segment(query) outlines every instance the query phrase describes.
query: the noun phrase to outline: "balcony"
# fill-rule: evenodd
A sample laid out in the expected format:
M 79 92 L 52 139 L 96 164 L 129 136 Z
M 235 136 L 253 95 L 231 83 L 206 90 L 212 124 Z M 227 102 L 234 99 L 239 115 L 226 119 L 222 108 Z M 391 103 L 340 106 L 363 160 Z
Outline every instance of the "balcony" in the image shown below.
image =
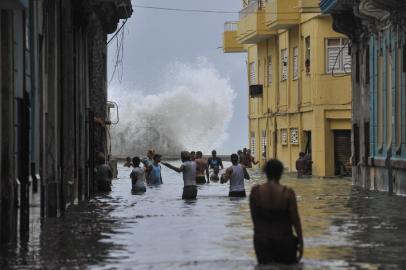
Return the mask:
M 298 0 L 268 0 L 268 3 L 266 7 L 266 24 L 269 29 L 277 30 L 282 29 L 288 29 L 295 25 L 298 25 L 300 16 L 299 11 Z M 310 1 L 301 1 L 304 2 L 313 2 L 309 0 Z
M 299 12 L 302 13 L 320 13 L 320 9 L 319 4 L 320 4 L 320 0 L 299 0 Z
M 223 52 L 226 53 L 235 53 L 246 52 L 244 46 L 237 41 L 237 36 L 238 22 L 227 22 L 224 24 L 223 41 Z
M 250 0 L 247 6 L 242 10 L 240 12 L 239 16 L 240 20 L 238 25 L 237 36 L 237 41 L 242 44 L 255 44 L 259 42 L 268 38 L 273 35 L 276 35 L 276 31 L 267 29 L 265 24 L 266 14 L 265 8 L 264 1 L 258 0 Z

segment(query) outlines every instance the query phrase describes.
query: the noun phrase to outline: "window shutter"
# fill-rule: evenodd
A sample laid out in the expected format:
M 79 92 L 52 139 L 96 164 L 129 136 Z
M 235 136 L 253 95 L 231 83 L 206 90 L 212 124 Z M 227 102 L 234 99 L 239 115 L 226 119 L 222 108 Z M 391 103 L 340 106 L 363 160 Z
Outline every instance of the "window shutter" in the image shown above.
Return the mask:
M 343 71 L 347 72 L 351 72 L 351 55 L 349 55 L 349 49 L 348 44 L 344 46 L 342 51 L 343 57 Z
M 255 156 L 256 150 L 256 142 L 255 135 L 250 135 L 252 136 L 250 142 L 251 152 L 253 156 Z
M 288 62 L 287 49 L 283 49 L 281 52 L 282 71 L 282 81 L 287 80 L 288 78 Z
M 255 67 L 255 62 L 251 62 L 249 65 L 249 75 L 250 85 L 256 84 L 256 80 Z
M 340 70 L 340 60 L 338 56 L 340 52 L 340 48 L 338 47 L 330 47 L 332 48 L 328 48 L 327 52 L 328 62 L 328 72 L 330 72 L 334 69 L 335 70 Z
M 293 50 L 293 79 L 296 80 L 298 79 L 299 75 L 298 58 L 298 49 L 296 46 Z

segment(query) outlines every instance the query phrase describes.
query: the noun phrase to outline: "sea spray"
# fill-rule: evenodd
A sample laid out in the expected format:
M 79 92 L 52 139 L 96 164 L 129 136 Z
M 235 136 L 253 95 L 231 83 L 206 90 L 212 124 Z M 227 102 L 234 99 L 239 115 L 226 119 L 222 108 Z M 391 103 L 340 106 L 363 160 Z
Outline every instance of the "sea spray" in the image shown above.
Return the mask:
M 151 95 L 144 95 L 135 89 L 124 89 L 119 86 L 110 88 L 109 99 L 118 102 L 120 113 L 120 123 L 111 128 L 112 148 L 112 155 L 124 156 L 144 155 L 148 149 L 152 148 L 165 155 L 179 155 L 180 150 L 200 150 L 207 154 L 212 149 L 220 146 L 228 136 L 226 130 L 233 113 L 233 103 L 235 94 L 227 78 L 222 77 L 216 69 L 204 59 L 199 59 L 196 63 L 192 64 L 177 63 L 170 66 L 164 76 L 157 76 L 162 78 L 159 94 Z

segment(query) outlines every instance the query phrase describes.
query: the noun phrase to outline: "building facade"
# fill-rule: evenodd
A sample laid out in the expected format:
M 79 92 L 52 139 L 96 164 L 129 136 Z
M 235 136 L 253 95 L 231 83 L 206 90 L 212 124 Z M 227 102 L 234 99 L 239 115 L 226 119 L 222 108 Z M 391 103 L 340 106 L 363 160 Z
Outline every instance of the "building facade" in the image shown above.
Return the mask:
M 97 191 L 94 175 L 96 153 L 103 152 L 107 157 L 108 151 L 106 135 L 107 111 L 107 34 L 114 32 L 120 19 L 130 18 L 132 11 L 130 0 L 94 0 L 90 1 L 70 0 L 1 0 L 0 5 L 0 36 L 1 44 L 0 57 L 1 67 L 0 78 L 1 92 L 0 97 L 1 123 L 0 142 L 1 159 L 0 200 L 0 226 L 2 243 L 11 240 L 17 236 L 24 237 L 29 230 L 35 206 L 40 205 L 40 214 L 44 217 L 61 216 L 69 205 L 91 197 Z
M 224 53 L 247 52 L 247 70 L 249 85 L 249 146 L 257 160 L 263 161 L 269 158 L 279 158 L 290 171 L 296 171 L 295 164 L 300 151 L 305 153 L 312 158 L 312 174 L 318 176 L 331 176 L 351 173 L 350 159 L 351 153 L 351 59 L 348 53 L 348 38 L 332 29 L 332 17 L 320 14 L 319 1 L 307 0 L 257 0 L 253 1 L 243 1 L 243 8 L 240 13 L 239 22 L 226 22 L 223 40 Z
M 323 0 L 320 5 L 324 13 L 333 14 L 333 26 L 335 30 L 345 34 L 350 38 L 353 63 L 352 73 L 353 97 L 353 118 L 352 153 L 353 179 L 354 183 L 367 189 L 386 191 L 397 194 L 406 194 L 406 119 L 405 115 L 406 91 L 406 31 L 404 27 L 406 19 L 406 0 L 347 0 L 343 1 L 333 0 Z

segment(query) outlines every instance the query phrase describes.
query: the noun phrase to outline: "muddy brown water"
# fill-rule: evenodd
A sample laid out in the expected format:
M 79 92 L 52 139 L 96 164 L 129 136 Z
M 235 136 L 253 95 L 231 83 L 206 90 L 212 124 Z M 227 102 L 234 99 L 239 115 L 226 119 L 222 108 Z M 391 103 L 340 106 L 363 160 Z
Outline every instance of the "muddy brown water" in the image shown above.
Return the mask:
M 257 269 L 252 240 L 252 226 L 247 199 L 231 199 L 227 197 L 228 186 L 216 183 L 200 186 L 197 200 L 191 202 L 180 200 L 182 187 L 181 175 L 163 168 L 164 186 L 148 189 L 144 195 L 132 195 L 130 191 L 129 169 L 119 165 L 119 179 L 114 181 L 112 193 L 101 195 L 88 203 L 71 207 L 63 218 L 48 219 L 33 229 L 29 240 L 3 249 L 0 260 L 0 269 L 234 269 Z M 286 267 L 275 265 L 266 268 L 277 269 L 400 269 L 406 267 L 406 198 L 362 190 L 352 186 L 350 181 L 345 179 L 301 179 L 285 176 L 281 183 L 295 188 L 304 230 L 305 244 L 304 258 L 299 265 Z M 256 169 L 250 171 L 252 179 L 247 185 L 247 191 L 251 185 L 264 181 L 264 176 Z

